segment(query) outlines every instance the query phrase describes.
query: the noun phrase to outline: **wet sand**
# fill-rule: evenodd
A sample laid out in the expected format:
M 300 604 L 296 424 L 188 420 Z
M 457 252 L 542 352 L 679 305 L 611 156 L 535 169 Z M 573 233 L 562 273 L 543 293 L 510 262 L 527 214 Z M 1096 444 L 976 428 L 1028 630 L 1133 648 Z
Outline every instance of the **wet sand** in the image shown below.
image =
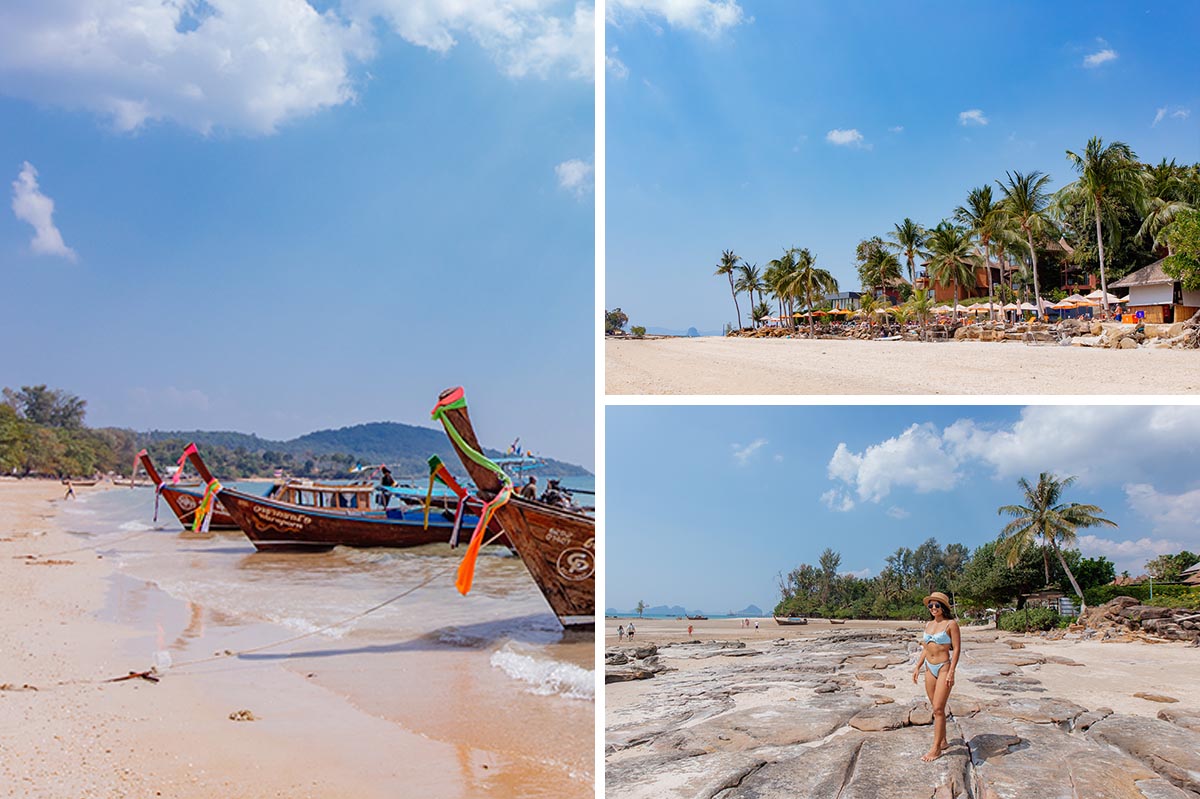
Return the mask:
M 1040 394 L 1184 394 L 1200 392 L 1200 352 L 1168 349 L 1106 350 L 1067 346 L 1032 346 L 1021 343 L 946 342 L 942 343 L 703 337 L 605 341 L 605 389 L 607 394 L 713 394 L 736 395 L 777 394 L 925 394 L 971 395 Z
M 121 573 L 102 553 L 114 542 L 112 535 L 90 543 L 61 529 L 56 517 L 65 490 L 56 482 L 0 480 L 0 581 L 9 600 L 0 609 L 0 796 L 45 797 L 356 797 L 427 796 L 591 795 L 592 728 L 581 724 L 578 736 L 560 736 L 569 756 L 532 763 L 522 738 L 551 724 L 547 718 L 516 718 L 495 712 L 503 697 L 486 682 L 456 696 L 444 690 L 453 674 L 466 670 L 456 652 L 422 653 L 421 674 L 406 670 L 402 646 L 395 651 L 346 651 L 348 642 L 310 639 L 256 657 L 224 658 L 187 668 L 180 663 L 225 648 L 241 649 L 281 639 L 296 631 L 221 617 L 220 613 L 176 600 L 149 582 Z M 108 684 L 103 680 L 150 667 L 155 650 L 171 651 L 175 661 L 158 683 L 134 680 Z M 239 723 L 228 717 L 239 710 L 250 710 L 259 720 Z M 584 744 L 587 770 L 581 781 L 575 752 Z M 448 677 L 431 683 L 424 671 L 432 663 Z M 415 733 L 406 722 L 438 720 Z M 77 487 L 80 498 L 104 488 Z

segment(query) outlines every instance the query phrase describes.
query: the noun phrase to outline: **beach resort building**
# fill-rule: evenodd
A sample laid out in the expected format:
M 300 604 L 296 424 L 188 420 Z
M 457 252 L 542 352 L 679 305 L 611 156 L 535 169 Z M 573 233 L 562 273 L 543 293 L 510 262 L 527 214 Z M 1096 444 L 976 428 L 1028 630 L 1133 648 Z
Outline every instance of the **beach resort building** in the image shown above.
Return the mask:
M 1128 310 L 1135 313 L 1139 311 L 1144 312 L 1144 321 L 1148 323 L 1168 323 L 1187 320 L 1200 309 L 1200 291 L 1185 291 L 1179 281 L 1166 274 L 1163 265 L 1166 259 L 1160 259 L 1108 285 L 1111 290 L 1117 290 L 1118 295 L 1123 290 L 1128 290 Z
M 839 292 L 825 295 L 824 300 L 830 303 L 831 310 L 847 310 L 851 311 L 859 309 L 862 293 L 858 292 Z

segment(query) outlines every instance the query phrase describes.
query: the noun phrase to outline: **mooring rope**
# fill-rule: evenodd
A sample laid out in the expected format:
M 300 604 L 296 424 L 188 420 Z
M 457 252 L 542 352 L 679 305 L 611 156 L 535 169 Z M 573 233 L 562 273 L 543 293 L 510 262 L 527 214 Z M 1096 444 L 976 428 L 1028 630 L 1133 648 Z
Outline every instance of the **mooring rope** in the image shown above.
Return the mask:
M 227 651 L 213 655 L 172 664 L 168 670 L 173 672 L 201 664 L 238 657 L 274 648 L 341 627 L 365 617 L 412 594 L 450 572 L 456 570 L 458 565 L 450 565 L 437 570 L 416 584 L 395 595 L 364 610 L 342 619 L 313 630 L 261 645 L 235 651 Z M 98 684 L 125 681 L 138 678 L 158 682 L 165 673 L 152 669 L 142 672 L 131 672 L 122 676 L 106 679 L 61 681 L 54 685 L 91 684 Z M 495 534 L 484 543 L 489 546 L 502 536 L 503 532 Z

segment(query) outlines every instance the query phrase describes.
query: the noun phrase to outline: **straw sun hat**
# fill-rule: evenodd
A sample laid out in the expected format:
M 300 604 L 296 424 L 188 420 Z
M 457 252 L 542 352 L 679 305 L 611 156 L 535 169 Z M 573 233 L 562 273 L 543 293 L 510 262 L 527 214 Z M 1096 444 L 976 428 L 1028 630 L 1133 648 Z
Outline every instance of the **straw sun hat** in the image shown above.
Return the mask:
M 941 592 L 934 592 L 924 598 L 922 604 L 927 606 L 930 601 L 938 601 L 942 606 L 946 618 L 953 618 L 953 612 L 950 600 L 947 595 Z

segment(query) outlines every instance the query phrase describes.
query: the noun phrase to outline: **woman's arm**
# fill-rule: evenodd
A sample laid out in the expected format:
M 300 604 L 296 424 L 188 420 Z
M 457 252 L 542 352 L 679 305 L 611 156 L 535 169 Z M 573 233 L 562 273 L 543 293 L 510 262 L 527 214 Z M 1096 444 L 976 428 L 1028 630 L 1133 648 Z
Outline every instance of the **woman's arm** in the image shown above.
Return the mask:
M 949 627 L 952 648 L 951 653 L 951 658 L 949 666 L 949 681 L 952 685 L 954 677 L 956 667 L 961 654 L 961 639 L 959 626 L 956 620 L 952 620 Z
M 914 683 L 917 682 L 921 667 L 925 660 L 926 659 L 923 646 L 913 671 L 912 678 Z

